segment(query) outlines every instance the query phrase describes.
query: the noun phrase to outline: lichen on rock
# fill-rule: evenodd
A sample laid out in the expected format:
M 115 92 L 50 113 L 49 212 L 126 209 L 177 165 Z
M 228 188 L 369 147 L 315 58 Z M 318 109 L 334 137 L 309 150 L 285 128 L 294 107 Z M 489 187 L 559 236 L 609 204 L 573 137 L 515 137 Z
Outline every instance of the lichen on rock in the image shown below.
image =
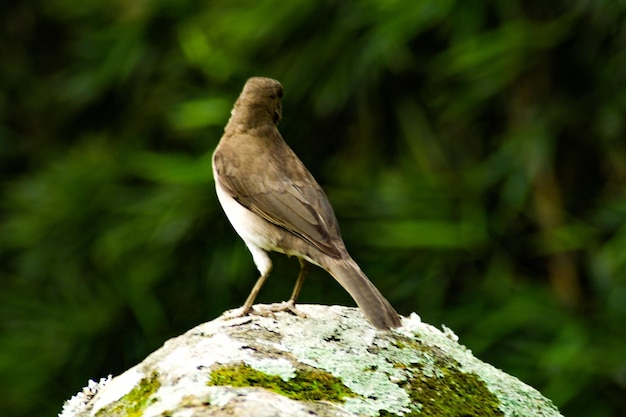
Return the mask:
M 357 308 L 299 305 L 307 319 L 280 312 L 273 317 L 244 317 L 233 319 L 220 318 L 201 325 L 170 341 L 139 364 L 112 380 L 78 411 L 64 415 L 109 417 L 114 416 L 288 416 L 405 416 L 561 416 L 553 404 L 538 392 L 515 378 L 475 358 L 458 340 L 450 329 L 442 331 L 421 322 L 417 314 L 405 319 L 401 328 L 383 332 L 372 328 Z

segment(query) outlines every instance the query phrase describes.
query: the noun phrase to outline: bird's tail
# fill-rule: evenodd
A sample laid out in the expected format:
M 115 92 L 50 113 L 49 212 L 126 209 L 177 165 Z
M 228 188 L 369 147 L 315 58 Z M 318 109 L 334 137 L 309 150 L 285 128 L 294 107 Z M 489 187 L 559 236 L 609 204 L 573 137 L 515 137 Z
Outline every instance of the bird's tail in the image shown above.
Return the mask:
M 328 259 L 324 267 L 341 285 L 352 297 L 371 323 L 378 329 L 386 330 L 392 328 L 399 327 L 401 324 L 398 314 L 386 299 L 361 270 L 354 260 L 350 259 Z

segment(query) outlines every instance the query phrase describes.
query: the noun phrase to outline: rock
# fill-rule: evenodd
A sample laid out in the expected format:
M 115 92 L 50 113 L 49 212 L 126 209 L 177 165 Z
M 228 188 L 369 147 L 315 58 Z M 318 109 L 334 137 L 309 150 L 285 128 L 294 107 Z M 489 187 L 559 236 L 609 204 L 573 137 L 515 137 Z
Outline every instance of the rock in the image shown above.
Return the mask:
M 469 350 L 458 343 L 456 335 L 449 329 L 442 331 L 421 322 L 416 314 L 403 319 L 403 327 L 385 332 L 372 328 L 358 309 L 338 306 L 298 305 L 299 309 L 309 316 L 304 318 L 278 312 L 274 317 L 251 316 L 232 319 L 219 318 L 196 327 L 181 336 L 171 339 L 142 362 L 119 376 L 94 382 L 66 403 L 60 417 L 156 416 L 187 417 L 222 416 L 289 417 L 334 416 L 561 416 L 555 406 L 537 391 L 513 377 L 475 358 Z

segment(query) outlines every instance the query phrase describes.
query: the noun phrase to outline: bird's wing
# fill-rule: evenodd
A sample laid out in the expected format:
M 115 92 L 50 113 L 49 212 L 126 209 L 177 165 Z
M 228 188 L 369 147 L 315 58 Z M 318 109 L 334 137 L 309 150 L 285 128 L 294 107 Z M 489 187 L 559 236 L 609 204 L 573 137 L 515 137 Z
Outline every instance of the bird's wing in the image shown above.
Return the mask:
M 219 152 L 214 155 L 214 165 L 217 175 L 216 179 L 231 195 L 239 203 L 266 220 L 305 240 L 327 255 L 340 258 L 341 254 L 338 244 L 341 240 L 337 220 L 327 197 L 312 176 L 291 150 L 287 148 L 294 158 L 284 158 L 294 163 L 288 164 L 266 158 L 260 165 L 258 158 L 255 164 L 250 164 L 245 155 L 238 154 L 239 159 L 236 164 L 231 163 L 225 164 Z M 239 166 L 246 166 L 246 174 L 239 172 Z

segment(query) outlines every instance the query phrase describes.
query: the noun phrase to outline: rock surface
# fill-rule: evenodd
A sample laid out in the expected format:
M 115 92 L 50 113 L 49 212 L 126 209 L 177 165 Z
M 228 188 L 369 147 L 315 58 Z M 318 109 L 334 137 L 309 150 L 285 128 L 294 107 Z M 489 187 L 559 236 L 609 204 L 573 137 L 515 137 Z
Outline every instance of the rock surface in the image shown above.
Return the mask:
M 250 316 L 232 319 L 219 318 L 196 327 L 184 334 L 169 341 L 139 364 L 113 379 L 103 379 L 98 383 L 90 381 L 89 386 L 66 403 L 60 417 L 157 416 L 186 417 L 215 416 L 297 417 L 327 416 L 561 416 L 553 404 L 533 388 L 474 357 L 468 349 L 458 343 L 455 334 L 447 328 L 442 331 L 421 322 L 417 314 L 403 320 L 403 327 L 383 333 L 372 328 L 358 309 L 335 306 L 299 305 L 299 309 L 309 316 L 303 319 L 283 312 L 271 317 Z

